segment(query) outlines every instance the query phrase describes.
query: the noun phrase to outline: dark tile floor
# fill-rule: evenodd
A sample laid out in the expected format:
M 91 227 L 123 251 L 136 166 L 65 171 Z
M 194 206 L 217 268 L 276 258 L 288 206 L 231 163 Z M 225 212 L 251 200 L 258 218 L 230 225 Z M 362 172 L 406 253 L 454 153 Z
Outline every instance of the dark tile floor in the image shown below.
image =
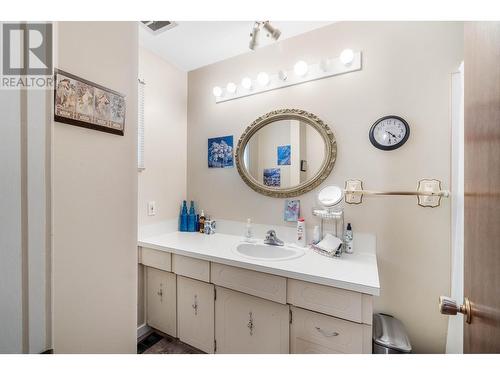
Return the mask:
M 137 354 L 202 354 L 205 353 L 184 343 L 177 339 L 158 331 L 152 331 L 138 340 L 137 349 Z

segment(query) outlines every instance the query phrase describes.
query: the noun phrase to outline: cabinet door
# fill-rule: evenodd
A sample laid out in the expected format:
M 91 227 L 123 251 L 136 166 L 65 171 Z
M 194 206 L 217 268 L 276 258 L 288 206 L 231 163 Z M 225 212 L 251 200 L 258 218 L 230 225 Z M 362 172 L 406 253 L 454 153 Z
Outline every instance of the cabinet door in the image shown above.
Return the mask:
M 226 289 L 217 287 L 216 291 L 217 295 L 215 305 L 216 349 L 217 353 L 238 353 L 242 354 L 253 353 L 289 353 L 289 306 L 280 304 Z
M 177 282 L 178 336 L 180 340 L 210 354 L 214 352 L 214 285 L 184 277 L 178 275 Z
M 172 336 L 176 338 L 176 278 L 175 274 L 148 267 L 147 270 L 147 324 L 152 327 Z

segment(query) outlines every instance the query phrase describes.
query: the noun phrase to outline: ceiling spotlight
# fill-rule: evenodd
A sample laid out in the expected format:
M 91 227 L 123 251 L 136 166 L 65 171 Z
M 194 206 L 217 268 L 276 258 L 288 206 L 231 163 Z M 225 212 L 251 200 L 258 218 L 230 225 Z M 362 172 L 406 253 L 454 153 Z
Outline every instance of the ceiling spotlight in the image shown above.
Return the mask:
M 220 98 L 222 94 L 222 90 L 221 87 L 217 86 L 216 85 L 213 89 L 213 95 L 218 98 L 219 96 Z
M 255 22 L 253 26 L 252 32 L 250 34 L 250 40 L 249 47 L 252 51 L 253 50 L 257 47 L 258 43 L 258 36 L 260 29 L 260 24 L 259 22 Z
M 341 62 L 345 65 L 348 65 L 352 63 L 354 59 L 354 54 L 353 50 L 349 49 L 346 49 L 341 52 L 340 57 Z
M 302 77 L 306 75 L 308 70 L 308 66 L 306 62 L 302 60 L 299 60 L 294 66 L 294 73 L 299 76 Z
M 237 87 L 233 82 L 229 82 L 226 87 L 226 91 L 232 94 L 236 93 Z
M 266 86 L 269 84 L 270 80 L 268 73 L 262 72 L 258 74 L 257 79 L 257 80 L 261 86 Z
M 263 24 L 264 29 L 268 32 L 267 36 L 270 37 L 271 37 L 275 40 L 278 40 L 281 34 L 281 31 L 270 24 L 269 21 L 265 21 Z
M 249 90 L 252 86 L 252 80 L 248 77 L 244 77 L 241 82 L 242 87 L 247 90 Z

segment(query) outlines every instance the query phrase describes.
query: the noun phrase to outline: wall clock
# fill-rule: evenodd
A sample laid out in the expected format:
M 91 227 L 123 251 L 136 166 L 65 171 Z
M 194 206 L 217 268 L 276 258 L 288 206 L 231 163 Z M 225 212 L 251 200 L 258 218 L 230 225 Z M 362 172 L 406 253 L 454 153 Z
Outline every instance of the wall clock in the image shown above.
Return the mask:
M 369 132 L 369 138 L 372 144 L 377 148 L 385 151 L 394 150 L 402 146 L 407 140 L 410 134 L 410 129 L 408 123 L 401 117 L 393 115 L 389 115 L 378 119 L 372 126 Z

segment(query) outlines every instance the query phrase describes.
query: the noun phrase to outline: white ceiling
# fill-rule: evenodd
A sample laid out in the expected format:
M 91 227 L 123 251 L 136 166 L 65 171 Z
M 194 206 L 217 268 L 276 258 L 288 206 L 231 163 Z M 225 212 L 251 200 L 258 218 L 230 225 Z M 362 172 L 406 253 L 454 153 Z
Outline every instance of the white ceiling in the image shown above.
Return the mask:
M 171 29 L 155 35 L 141 24 L 139 35 L 140 45 L 156 53 L 180 69 L 186 71 L 192 70 L 238 55 L 251 52 L 248 46 L 251 32 L 254 21 L 176 21 L 178 25 Z M 296 21 L 276 22 L 272 21 L 272 25 L 281 31 L 280 41 L 327 25 L 333 22 L 308 22 Z M 271 39 L 266 37 L 265 33 L 261 32 L 259 40 L 259 47 L 274 43 Z

